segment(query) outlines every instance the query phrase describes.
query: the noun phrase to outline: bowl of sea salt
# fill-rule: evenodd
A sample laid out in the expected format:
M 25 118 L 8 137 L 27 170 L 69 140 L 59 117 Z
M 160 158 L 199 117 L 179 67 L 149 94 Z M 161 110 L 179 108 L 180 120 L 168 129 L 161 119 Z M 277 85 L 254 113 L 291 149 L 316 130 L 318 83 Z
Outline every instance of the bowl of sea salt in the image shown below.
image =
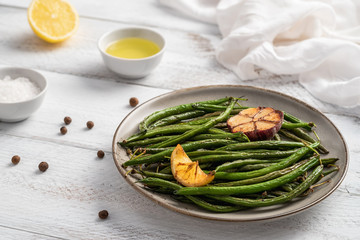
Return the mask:
M 26 119 L 40 107 L 44 99 L 47 88 L 47 82 L 44 76 L 38 72 L 30 69 L 9 67 L 4 68 L 0 68 L 0 121 L 7 122 L 18 122 Z

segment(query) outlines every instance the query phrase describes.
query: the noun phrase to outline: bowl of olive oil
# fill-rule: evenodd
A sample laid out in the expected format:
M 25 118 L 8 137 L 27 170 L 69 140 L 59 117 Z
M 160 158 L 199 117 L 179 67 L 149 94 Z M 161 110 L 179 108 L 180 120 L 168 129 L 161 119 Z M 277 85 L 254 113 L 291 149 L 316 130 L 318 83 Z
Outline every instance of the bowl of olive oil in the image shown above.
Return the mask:
M 135 28 L 123 28 L 105 33 L 99 40 L 97 44 L 105 64 L 110 70 L 125 78 L 135 79 L 145 77 L 153 71 L 160 62 L 164 52 L 165 46 L 165 39 L 161 34 L 154 30 L 147 28 L 133 27 Z

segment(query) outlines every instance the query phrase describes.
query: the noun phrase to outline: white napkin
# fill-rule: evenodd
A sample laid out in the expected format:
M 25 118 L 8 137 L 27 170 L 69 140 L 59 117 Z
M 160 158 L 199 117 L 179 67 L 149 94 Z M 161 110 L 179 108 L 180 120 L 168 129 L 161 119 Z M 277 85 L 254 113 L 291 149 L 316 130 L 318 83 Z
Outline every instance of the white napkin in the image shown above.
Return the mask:
M 217 60 L 224 66 L 233 71 L 243 80 L 258 78 L 260 72 L 255 70 L 260 67 L 275 74 L 299 74 L 299 81 L 309 92 L 323 101 L 347 107 L 360 106 L 360 45 L 360 12 L 360 0 L 264 0 L 158 0 L 162 4 L 168 6 L 196 19 L 217 24 L 223 36 L 222 40 L 216 51 Z

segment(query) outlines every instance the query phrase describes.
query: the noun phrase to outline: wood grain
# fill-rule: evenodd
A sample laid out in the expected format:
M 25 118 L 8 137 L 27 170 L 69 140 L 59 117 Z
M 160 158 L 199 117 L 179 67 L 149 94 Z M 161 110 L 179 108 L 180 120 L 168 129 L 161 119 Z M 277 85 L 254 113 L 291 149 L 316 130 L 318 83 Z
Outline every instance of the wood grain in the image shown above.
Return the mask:
M 347 109 L 320 102 L 299 85 L 296 76 L 275 76 L 263 70 L 261 78 L 249 81 L 241 81 L 232 73 L 218 64 L 214 56 L 214 50 L 221 39 L 215 26 L 192 20 L 159 5 L 155 0 L 71 1 L 80 13 L 80 27 L 75 36 L 62 44 L 50 45 L 37 38 L 31 31 L 26 18 L 26 9 L 30 0 L 0 0 L 0 66 L 21 66 L 40 70 L 49 81 L 49 89 L 41 109 L 25 121 L 12 124 L 0 122 L 0 239 L 252 239 L 342 239 L 359 239 L 360 213 L 360 190 L 359 186 L 360 172 L 360 145 L 358 139 L 360 128 L 360 110 Z M 329 197 L 309 210 L 293 216 L 275 221 L 243 223 L 229 223 L 205 220 L 184 216 L 161 207 L 132 189 L 118 173 L 111 156 L 111 145 L 113 133 L 120 122 L 132 109 L 128 104 L 129 98 L 135 96 L 142 102 L 173 89 L 213 84 L 239 84 L 257 86 L 279 91 L 300 99 L 321 110 L 339 129 L 344 136 L 349 148 L 350 164 L 348 174 L 341 186 Z M 159 67 L 148 77 L 134 81 L 123 79 L 107 70 L 102 61 L 96 46 L 98 38 L 105 32 L 116 28 L 138 25 L 152 27 L 163 33 L 167 41 L 167 51 Z M 63 119 L 67 115 L 72 117 L 73 121 L 68 127 L 68 133 L 64 136 L 59 134 Z M 105 220 L 101 220 L 96 216 L 101 209 L 107 209 L 111 215 Z M 41 161 L 49 162 L 49 169 L 42 173 L 36 168 Z M 16 154 L 21 155 L 21 162 L 16 166 L 11 165 L 11 157 Z M 96 152 L 100 149 L 105 150 L 105 159 L 97 159 Z M 90 131 L 84 126 L 88 120 L 94 121 L 95 127 Z
M 134 235 L 158 239 L 166 236 L 178 239 L 191 239 L 193 234 L 203 239 L 215 236 L 225 239 L 231 239 L 235 236 L 246 236 L 256 239 L 262 239 L 269 235 L 280 238 L 290 234 L 298 228 L 302 231 L 302 236 L 306 239 L 314 238 L 323 236 L 323 228 L 329 229 L 338 228 L 331 234 L 337 238 L 348 238 L 355 234 L 356 226 L 360 219 L 359 215 L 352 211 L 358 207 L 359 190 L 351 173 L 337 192 L 320 204 L 301 214 L 271 222 L 260 223 L 225 223 L 193 218 L 178 214 L 162 208 L 133 190 L 121 177 L 114 166 L 110 154 L 100 161 L 96 156 L 96 151 L 87 150 L 40 141 L 15 137 L 1 136 L 0 142 L 7 142 L 6 149 L 1 149 L 0 157 L 3 161 L 0 167 L 1 174 L 0 179 L 0 192 L 5 193 L 0 195 L 1 209 L 0 222 L 2 226 L 19 228 L 24 230 L 62 238 L 81 239 L 90 235 L 92 239 L 123 238 L 130 238 Z M 101 221 L 97 218 L 97 212 L 103 209 L 107 209 L 111 215 L 107 220 Z M 17 167 L 10 164 L 10 158 L 13 153 L 19 154 L 23 158 Z M 45 159 L 49 164 L 49 169 L 44 173 L 40 173 L 36 165 Z M 17 213 L 21 213 L 21 219 Z M 256 230 L 260 228 L 261 232 Z
M 107 0 L 103 1 L 91 0 L 87 0 L 85 5 L 83 0 L 71 0 L 70 2 L 76 9 L 82 19 L 95 19 L 101 21 L 105 21 L 106 25 L 109 22 L 114 22 L 139 25 L 152 27 L 153 26 L 175 30 L 198 33 L 205 33 L 215 35 L 220 35 L 218 28 L 214 25 L 190 19 L 179 13 L 161 5 L 155 0 L 119 0 L 113 1 Z M 11 0 L 1 0 L 0 3 L 5 6 L 15 7 L 25 9 L 30 5 L 31 0 L 19 0 L 15 1 Z
M 325 220 L 330 230 L 337 225 L 337 221 L 344 222 L 339 226 L 344 230 L 333 234 L 338 238 L 351 239 L 356 225 L 360 220 L 358 215 L 354 215 L 353 209 L 357 209 L 360 190 L 357 185 L 358 173 L 354 170 L 360 168 L 358 161 L 351 161 L 348 176 L 338 190 L 321 204 L 302 214 L 263 225 L 256 223 L 243 224 L 214 222 L 191 218 L 164 209 L 136 192 L 121 178 L 112 161 L 110 145 L 113 132 L 118 122 L 130 110 L 127 101 L 134 91 L 150 94 L 160 94 L 163 90 L 122 84 L 114 82 L 84 78 L 56 73 L 42 72 L 51 79 L 48 95 L 41 109 L 28 120 L 15 124 L 0 123 L 0 142 L 6 145 L 0 151 L 0 159 L 2 159 L 0 182 L 0 192 L 5 193 L 0 196 L 2 214 L 0 218 L 0 224 L 56 237 L 81 239 L 88 234 L 97 239 L 118 238 L 126 239 L 141 234 L 148 238 L 160 239 L 164 236 L 172 236 L 177 239 L 192 239 L 191 234 L 184 233 L 184 229 L 198 235 L 201 240 L 215 235 L 227 239 L 236 236 L 248 236 L 246 238 L 262 239 L 269 235 L 282 238 L 296 229 L 295 225 L 306 232 L 305 238 L 312 236 L 322 237 L 324 233 L 318 231 L 323 228 L 323 223 L 317 226 L 318 222 Z M 339 126 L 346 139 L 355 139 L 360 128 L 359 124 L 346 116 L 328 115 L 331 120 Z M 73 119 L 67 135 L 63 136 L 57 133 L 64 115 L 71 115 Z M 351 157 L 359 158 L 359 143 L 351 141 L 349 145 Z M 103 209 L 109 210 L 110 218 L 105 221 L 98 221 L 97 212 Z M 47 161 L 50 167 L 48 171 L 42 174 L 37 169 L 37 164 L 41 161 Z M 10 160 L 14 154 L 19 154 L 23 158 L 18 166 L 12 166 Z M 85 129 L 85 122 L 88 118 L 94 120 L 96 126 L 90 131 Z M 100 147 L 106 151 L 106 157 L 101 160 L 96 157 L 96 151 Z M 113 102 L 118 102 L 118 112 L 113 112 Z M 106 98 L 97 93 L 106 89 Z M 261 228 L 262 232 L 255 231 L 255 228 Z M 281 233 L 272 229 L 282 229 Z M 99 96 L 95 101 L 93 96 Z M 163 226 L 158 231 L 157 226 Z M 55 222 L 57 227 L 52 227 Z M 81 100 L 76 96 L 82 96 Z M 17 213 L 21 213 L 21 219 Z
M 28 120 L 14 124 L 10 123 L 0 123 L 0 133 L 11 136 L 19 136 L 37 140 L 50 141 L 80 148 L 95 149 L 101 149 L 110 152 L 111 150 L 112 137 L 117 127 L 123 118 L 133 109 L 129 104 L 129 99 L 134 96 L 138 98 L 141 103 L 151 98 L 169 91 L 160 89 L 152 88 L 101 80 L 85 78 L 70 75 L 47 72 L 42 72 L 49 82 L 48 91 L 45 98 L 43 106 L 33 115 Z M 67 126 L 68 131 L 66 135 L 60 135 L 60 127 L 65 125 L 63 121 L 65 116 L 70 116 L 73 120 L 71 124 Z M 86 122 L 90 120 L 96 124 L 92 130 L 87 129 Z
M 337 113 L 360 116 L 360 107 L 356 109 L 341 108 L 321 102 L 309 94 L 298 82 L 296 76 L 279 76 L 271 74 L 263 70 L 261 72 L 262 77 L 256 80 L 244 81 L 239 80 L 233 73 L 219 65 L 215 58 L 214 52 L 215 46 L 221 41 L 218 36 L 173 30 L 154 27 L 163 34 L 167 40 L 167 50 L 159 67 L 148 77 L 134 81 L 120 78 L 105 67 L 97 48 L 97 41 L 103 33 L 120 27 L 129 26 L 123 23 L 107 22 L 86 18 L 82 19 L 77 34 L 69 41 L 56 45 L 49 44 L 37 38 L 32 32 L 27 22 L 25 9 L 2 7 L 0 11 L 0 21 L 9 23 L 0 27 L 0 51 L 6 58 L 0 58 L 0 64 L 27 67 L 54 72 L 62 73 L 90 78 L 115 81 L 131 84 L 168 89 L 178 89 L 197 86 L 223 84 L 248 85 L 267 88 L 285 93 L 304 101 L 325 112 Z M 36 60 L 32 59 L 36 54 Z
M 40 239 L 46 240 L 65 239 L 58 237 L 45 235 L 29 231 L 21 229 L 18 229 L 10 227 L 6 227 L 0 226 L 0 230 L 1 236 L 3 239 L 16 239 L 13 237 L 16 237 L 18 239 L 20 239 L 35 240 Z
M 5 25 L 0 25 L 0 32 L 3 37 L 0 40 L 1 46 L 0 51 L 7 56 L 7 60 L 3 59 L 0 62 L 20 66 L 30 66 L 34 68 L 95 78 L 103 78 L 128 82 L 128 80 L 121 79 L 107 69 L 104 65 L 97 47 L 97 41 L 101 35 L 108 31 L 130 25 L 114 22 L 104 22 L 92 19 L 81 19 L 79 30 L 71 40 L 58 45 L 52 45 L 42 41 L 34 35 L 27 22 L 25 9 L 1 8 L 0 13 L 0 21 L 10 23 Z M 214 45 L 219 41 L 218 37 L 210 35 L 200 35 L 193 33 L 188 33 L 181 31 L 173 31 L 166 29 L 153 27 L 163 34 L 167 41 L 167 48 L 163 61 L 153 74 L 147 78 L 135 82 L 138 84 L 172 89 L 186 87 L 195 80 L 203 79 L 198 85 L 204 84 L 204 81 L 210 83 L 215 79 L 227 75 L 232 76 L 231 72 L 223 68 L 218 68 L 215 75 L 209 74 L 209 70 L 217 66 L 213 52 L 208 50 L 208 45 Z M 37 61 L 31 61 L 35 53 L 37 57 Z M 186 75 L 180 78 L 180 73 L 185 73 Z M 185 84 L 188 78 L 189 83 Z M 207 77 L 203 77 L 206 73 Z

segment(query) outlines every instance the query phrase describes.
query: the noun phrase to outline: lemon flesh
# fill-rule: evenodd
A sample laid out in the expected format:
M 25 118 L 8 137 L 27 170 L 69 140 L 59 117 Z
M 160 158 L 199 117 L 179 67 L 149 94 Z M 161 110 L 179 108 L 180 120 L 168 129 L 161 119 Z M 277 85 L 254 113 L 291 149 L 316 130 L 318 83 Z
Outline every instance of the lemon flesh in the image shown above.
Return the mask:
M 28 20 L 31 27 L 35 34 L 42 39 L 48 42 L 53 43 L 60 42 L 65 40 L 69 38 L 74 34 L 78 27 L 79 20 L 77 12 L 69 2 L 62 0 L 33 0 L 30 5 L 28 9 Z
M 171 157 L 171 167 L 172 173 L 174 177 L 178 182 L 184 186 L 191 187 L 197 187 L 206 185 L 210 183 L 214 178 L 214 172 L 210 172 L 209 174 L 204 173 L 199 166 L 198 162 L 193 162 L 187 155 L 179 143 L 173 151 Z

